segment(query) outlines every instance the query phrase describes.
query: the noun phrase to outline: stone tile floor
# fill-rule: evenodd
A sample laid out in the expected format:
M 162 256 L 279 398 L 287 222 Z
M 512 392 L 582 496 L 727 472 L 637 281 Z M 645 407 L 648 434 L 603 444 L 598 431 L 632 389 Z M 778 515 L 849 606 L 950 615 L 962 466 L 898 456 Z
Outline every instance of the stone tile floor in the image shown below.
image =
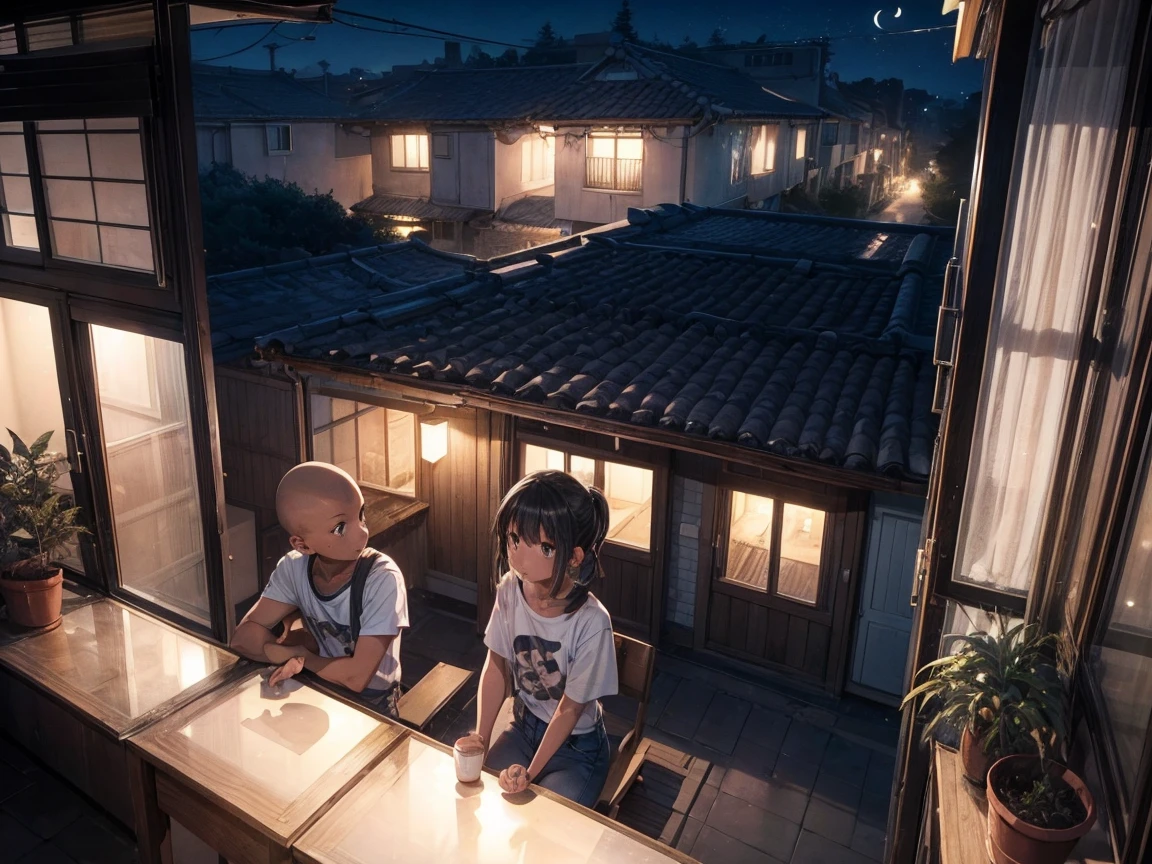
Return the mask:
M 837 700 L 804 692 L 749 670 L 726 669 L 697 662 L 700 658 L 662 653 L 658 657 L 645 734 L 658 741 L 712 763 L 684 825 L 676 847 L 705 864 L 865 864 L 882 859 L 899 719 L 896 711 L 849 697 Z M 0 861 L 15 864 L 131 864 L 137 860 L 132 836 L 123 828 L 0 733 Z M 412 596 L 412 626 L 402 645 L 405 682 L 412 684 L 439 661 L 479 670 L 486 652 L 470 618 L 429 606 Z M 434 718 L 428 733 L 449 742 L 473 726 L 476 677 Z

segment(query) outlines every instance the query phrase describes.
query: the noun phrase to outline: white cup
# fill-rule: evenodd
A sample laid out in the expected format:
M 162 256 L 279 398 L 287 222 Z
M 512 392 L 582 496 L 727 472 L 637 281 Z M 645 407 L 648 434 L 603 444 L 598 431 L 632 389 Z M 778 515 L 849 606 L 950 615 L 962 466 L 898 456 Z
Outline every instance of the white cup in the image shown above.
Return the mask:
M 485 755 L 483 748 L 478 747 L 474 749 L 464 750 L 457 746 L 454 750 L 454 756 L 456 775 L 459 782 L 464 783 L 474 783 L 480 779 Z

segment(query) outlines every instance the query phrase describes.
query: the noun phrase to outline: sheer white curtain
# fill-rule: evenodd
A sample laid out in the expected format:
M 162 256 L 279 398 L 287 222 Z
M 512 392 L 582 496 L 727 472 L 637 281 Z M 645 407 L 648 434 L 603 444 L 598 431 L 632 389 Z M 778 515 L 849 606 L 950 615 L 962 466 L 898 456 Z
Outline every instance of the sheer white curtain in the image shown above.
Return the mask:
M 983 383 L 970 458 L 969 480 L 960 529 L 960 580 L 1025 594 L 1033 579 L 1065 414 L 1065 403 L 1081 338 L 1087 291 L 1126 80 L 1138 0 L 1056 0 L 1047 4 L 1038 62 L 1031 79 L 1035 97 L 1020 143 L 1019 175 L 996 287 Z

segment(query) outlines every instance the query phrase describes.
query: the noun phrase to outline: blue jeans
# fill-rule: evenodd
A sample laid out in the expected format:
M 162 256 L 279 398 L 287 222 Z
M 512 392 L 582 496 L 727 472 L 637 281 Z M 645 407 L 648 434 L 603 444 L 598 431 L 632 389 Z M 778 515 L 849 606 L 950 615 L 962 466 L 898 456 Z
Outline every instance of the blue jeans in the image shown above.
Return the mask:
M 572 735 L 560 747 L 533 782 L 555 793 L 587 807 L 594 806 L 606 780 L 610 764 L 610 746 L 604 725 L 601 720 L 594 729 L 584 734 Z M 548 724 L 526 709 L 517 697 L 512 723 L 496 733 L 486 759 L 486 765 L 493 770 L 500 771 L 514 764 L 529 766 L 544 736 Z

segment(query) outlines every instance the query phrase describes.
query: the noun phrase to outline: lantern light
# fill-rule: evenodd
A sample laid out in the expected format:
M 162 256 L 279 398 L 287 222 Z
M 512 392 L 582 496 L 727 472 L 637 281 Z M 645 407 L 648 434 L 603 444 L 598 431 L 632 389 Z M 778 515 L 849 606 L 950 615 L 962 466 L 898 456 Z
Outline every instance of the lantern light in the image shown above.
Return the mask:
M 421 422 L 421 454 L 423 459 L 431 463 L 437 462 L 447 454 L 448 446 L 448 420 L 439 420 L 428 422 Z

